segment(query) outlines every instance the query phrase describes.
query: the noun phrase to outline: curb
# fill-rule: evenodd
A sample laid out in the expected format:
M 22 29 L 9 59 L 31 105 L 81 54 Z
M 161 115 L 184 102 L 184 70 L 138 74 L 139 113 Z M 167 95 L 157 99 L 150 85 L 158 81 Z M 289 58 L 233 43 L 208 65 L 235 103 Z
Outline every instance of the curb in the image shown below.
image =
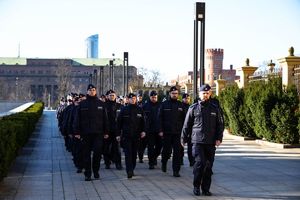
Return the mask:
M 277 148 L 283 149 L 292 148 L 300 148 L 300 144 L 282 144 L 271 142 L 266 141 L 264 140 L 260 140 L 258 139 L 254 141 L 256 142 L 256 143 L 261 145 L 266 146 Z

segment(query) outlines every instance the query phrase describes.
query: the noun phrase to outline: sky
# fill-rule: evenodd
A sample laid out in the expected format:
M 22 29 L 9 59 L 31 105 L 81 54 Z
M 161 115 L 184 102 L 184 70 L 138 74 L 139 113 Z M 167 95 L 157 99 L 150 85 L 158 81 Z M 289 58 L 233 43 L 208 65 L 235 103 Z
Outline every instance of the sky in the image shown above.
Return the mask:
M 137 67 L 160 71 L 162 78 L 166 81 L 193 70 L 193 24 L 196 1 L 192 0 L 42 0 L 0 0 L 0 57 L 17 57 L 20 43 L 20 57 L 33 58 L 82 58 L 86 57 L 85 39 L 90 35 L 99 34 L 99 58 L 109 58 L 115 53 L 115 57 L 123 58 L 123 52 L 129 52 L 129 64 Z M 300 0 L 209 0 L 201 2 L 206 2 L 205 36 L 205 48 L 224 48 L 224 57 L 223 66 L 227 69 L 232 64 L 234 68 L 239 68 L 245 65 L 246 58 L 250 58 L 250 65 L 257 66 L 268 60 L 281 58 L 287 56 L 289 47 L 293 46 L 296 54 L 300 54 Z

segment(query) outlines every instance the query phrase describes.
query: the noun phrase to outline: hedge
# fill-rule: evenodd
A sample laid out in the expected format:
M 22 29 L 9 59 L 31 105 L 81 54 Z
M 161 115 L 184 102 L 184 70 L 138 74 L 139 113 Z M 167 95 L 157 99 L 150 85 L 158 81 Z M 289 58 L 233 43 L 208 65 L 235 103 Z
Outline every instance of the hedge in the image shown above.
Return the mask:
M 231 132 L 236 135 L 258 138 L 262 138 L 272 142 L 292 144 L 299 144 L 299 139 L 300 125 L 298 125 L 298 120 L 300 123 L 299 114 L 299 97 L 295 86 L 291 86 L 284 91 L 282 88 L 282 83 L 280 78 L 269 77 L 268 81 L 251 82 L 245 89 L 239 89 L 236 85 L 225 88 L 225 90 L 221 92 L 220 99 L 221 104 L 223 107 L 228 126 Z
M 42 102 L 37 102 L 24 111 L 12 115 L 6 116 L 0 119 L 0 181 L 6 176 L 9 169 L 12 163 L 16 157 L 18 152 L 20 148 L 24 146 L 28 140 L 28 139 L 33 131 L 38 120 L 42 114 L 44 105 Z

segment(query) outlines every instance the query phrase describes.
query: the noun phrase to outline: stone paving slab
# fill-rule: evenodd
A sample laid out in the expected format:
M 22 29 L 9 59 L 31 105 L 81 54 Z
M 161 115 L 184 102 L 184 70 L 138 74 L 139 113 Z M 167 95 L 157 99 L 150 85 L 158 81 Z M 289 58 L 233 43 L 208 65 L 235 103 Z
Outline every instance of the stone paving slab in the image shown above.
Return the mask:
M 168 200 L 209 199 L 300 199 L 300 149 L 278 149 L 259 145 L 252 141 L 239 141 L 225 137 L 223 144 L 218 148 L 214 165 L 214 172 L 211 190 L 214 196 L 208 197 L 203 196 L 197 197 L 192 194 L 192 168 L 188 166 L 188 161 L 185 156 L 185 163 L 180 172 L 181 178 L 172 177 L 171 163 L 169 160 L 167 173 L 160 172 L 160 165 L 154 170 L 148 170 L 147 157 L 145 156 L 145 163 L 138 163 L 135 172 L 136 176 L 128 181 L 125 170 L 119 171 L 114 168 L 107 170 L 101 162 L 100 179 L 85 183 L 83 174 L 77 174 L 72 162 L 70 153 L 65 151 L 63 140 L 58 131 L 55 116 L 55 112 L 45 111 L 28 143 L 22 150 L 17 158 L 8 175 L 0 184 L 0 199 L 7 200 L 14 199 L 47 200 L 74 199 L 83 200 L 132 200 Z

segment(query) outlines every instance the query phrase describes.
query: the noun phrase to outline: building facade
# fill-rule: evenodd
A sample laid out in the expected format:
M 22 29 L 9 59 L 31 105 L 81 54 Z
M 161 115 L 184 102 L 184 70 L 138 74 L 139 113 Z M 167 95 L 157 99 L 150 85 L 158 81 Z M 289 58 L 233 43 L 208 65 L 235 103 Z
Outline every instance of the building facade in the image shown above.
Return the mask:
M 97 58 L 99 57 L 98 44 L 99 46 L 98 41 L 99 37 L 98 34 L 93 35 L 89 36 L 86 40 L 87 52 L 87 58 Z
M 53 59 L 9 58 L 0 58 L 0 100 L 8 100 L 13 101 L 24 100 L 28 101 L 33 100 L 42 100 L 45 102 L 50 102 L 53 107 L 59 98 L 71 92 L 82 93 L 86 93 L 86 88 L 89 83 L 96 85 L 98 94 L 102 94 L 113 87 L 118 95 L 124 95 L 123 86 L 123 60 L 119 59 L 115 59 L 113 63 L 113 67 L 109 66 L 109 61 L 112 59 L 86 59 L 82 58 L 66 59 Z M 128 85 L 130 89 L 135 90 L 139 87 L 143 87 L 143 77 L 137 74 L 137 68 L 133 66 L 128 66 Z M 111 69 L 113 69 L 114 85 L 111 85 Z
M 229 69 L 223 69 L 223 62 L 224 50 L 222 49 L 206 49 L 206 56 L 204 74 L 204 82 L 209 84 L 214 87 L 215 86 L 215 82 L 214 81 L 218 79 L 221 75 L 222 79 L 224 79 L 229 83 L 234 83 L 236 79 L 240 78 L 236 76 L 236 72 L 235 68 L 234 70 L 232 65 L 231 64 Z M 181 86 L 182 90 L 182 92 L 192 93 L 193 73 L 193 71 L 188 71 L 186 75 L 179 76 L 175 79 L 171 81 L 171 85 L 175 85 L 177 83 Z M 200 73 L 198 73 L 198 83 L 200 83 Z

